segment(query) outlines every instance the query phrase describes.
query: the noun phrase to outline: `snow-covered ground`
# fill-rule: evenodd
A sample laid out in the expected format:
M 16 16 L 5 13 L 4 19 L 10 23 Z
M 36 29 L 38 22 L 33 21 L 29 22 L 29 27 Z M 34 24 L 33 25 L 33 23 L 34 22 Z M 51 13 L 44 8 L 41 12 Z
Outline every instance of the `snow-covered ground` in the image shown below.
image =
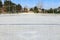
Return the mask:
M 60 40 L 60 13 L 59 15 L 57 14 L 1 14 L 0 17 L 0 40 Z

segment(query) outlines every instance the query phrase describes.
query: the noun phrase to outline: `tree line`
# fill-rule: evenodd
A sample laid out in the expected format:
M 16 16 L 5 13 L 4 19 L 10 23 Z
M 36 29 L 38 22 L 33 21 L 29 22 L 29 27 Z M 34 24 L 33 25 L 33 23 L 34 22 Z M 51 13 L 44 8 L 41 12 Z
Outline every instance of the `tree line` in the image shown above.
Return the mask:
M 11 1 L 4 1 L 4 3 L 3 5 L 1 0 L 0 3 L 0 13 L 4 12 L 9 13 L 20 13 L 27 12 L 31 12 L 29 11 L 36 13 L 60 13 L 60 7 L 54 9 L 52 8 L 49 9 L 39 8 L 36 6 L 32 8 L 31 7 L 28 11 L 28 8 L 24 7 L 24 9 L 20 4 L 16 4 Z

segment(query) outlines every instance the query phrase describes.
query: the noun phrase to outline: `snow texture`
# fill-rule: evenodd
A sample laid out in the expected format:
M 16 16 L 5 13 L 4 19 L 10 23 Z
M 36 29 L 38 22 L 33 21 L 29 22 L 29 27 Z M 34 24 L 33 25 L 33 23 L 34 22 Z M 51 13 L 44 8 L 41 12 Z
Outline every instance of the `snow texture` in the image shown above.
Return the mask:
M 0 40 L 60 40 L 60 15 L 56 14 L 1 14 L 0 17 Z

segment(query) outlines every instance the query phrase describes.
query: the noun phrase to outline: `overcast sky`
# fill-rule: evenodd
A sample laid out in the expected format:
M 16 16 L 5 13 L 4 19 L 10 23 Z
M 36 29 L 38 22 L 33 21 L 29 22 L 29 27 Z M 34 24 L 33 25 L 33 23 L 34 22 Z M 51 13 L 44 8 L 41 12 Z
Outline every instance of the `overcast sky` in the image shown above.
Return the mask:
M 52 8 L 56 8 L 60 6 L 60 0 L 39 0 L 41 2 L 39 3 L 43 5 L 41 6 L 46 9 Z M 36 4 L 37 6 L 38 0 L 10 0 L 13 2 L 17 4 L 21 4 L 23 7 L 26 6 L 30 8 L 30 7 L 34 7 Z M 3 1 L 4 0 L 2 0 L 2 1 Z

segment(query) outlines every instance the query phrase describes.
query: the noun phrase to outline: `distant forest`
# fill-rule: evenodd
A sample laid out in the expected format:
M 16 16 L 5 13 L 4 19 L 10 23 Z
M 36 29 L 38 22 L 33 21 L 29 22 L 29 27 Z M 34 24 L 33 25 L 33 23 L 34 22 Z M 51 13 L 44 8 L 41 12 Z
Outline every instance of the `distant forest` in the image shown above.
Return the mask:
M 24 12 L 29 13 L 27 12 L 34 13 L 60 13 L 60 7 L 56 8 L 52 9 L 54 8 L 47 9 L 41 8 L 39 8 L 36 6 L 32 8 L 30 8 L 24 7 L 23 9 L 22 5 L 13 3 L 12 1 L 6 1 L 8 0 L 4 1 L 4 5 L 1 0 L 0 3 L 0 13 L 26 13 Z

